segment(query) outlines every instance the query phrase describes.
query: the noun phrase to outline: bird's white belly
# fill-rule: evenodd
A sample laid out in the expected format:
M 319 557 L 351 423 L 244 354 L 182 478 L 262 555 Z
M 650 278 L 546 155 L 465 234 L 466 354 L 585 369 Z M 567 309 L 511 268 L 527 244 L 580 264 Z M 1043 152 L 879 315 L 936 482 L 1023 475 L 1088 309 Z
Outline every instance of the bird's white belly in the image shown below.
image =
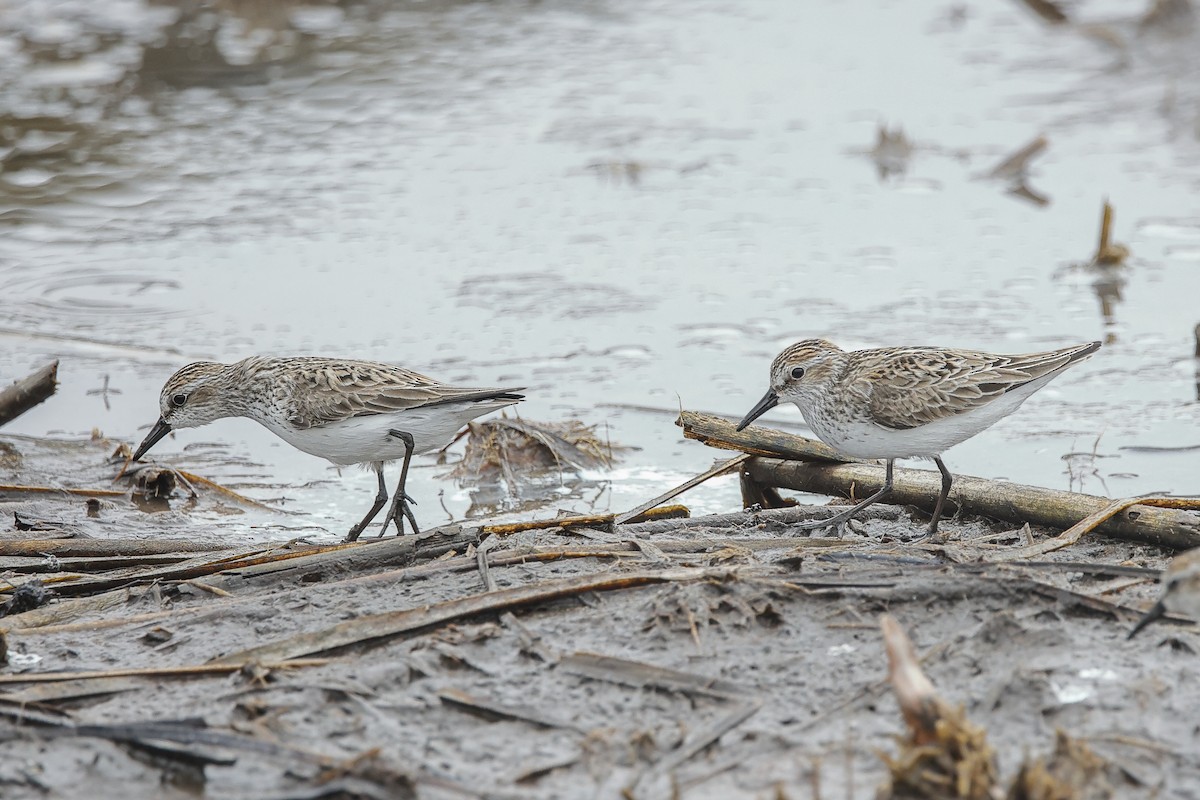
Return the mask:
M 909 429 L 895 429 L 884 427 L 869 421 L 837 419 L 801 408 L 807 422 L 820 439 L 846 456 L 865 459 L 912 458 L 928 458 L 939 455 L 947 449 L 976 435 L 1017 409 L 1029 394 L 1012 392 L 984 406 Z
M 412 409 L 397 413 L 360 416 L 306 429 L 295 429 L 285 423 L 266 426 L 297 449 L 328 460 L 339 465 L 388 461 L 403 458 L 406 450 L 404 441 L 389 432 L 395 430 L 410 434 L 414 441 L 414 453 L 422 453 L 444 447 L 465 423 L 482 414 L 510 403 L 476 403 Z

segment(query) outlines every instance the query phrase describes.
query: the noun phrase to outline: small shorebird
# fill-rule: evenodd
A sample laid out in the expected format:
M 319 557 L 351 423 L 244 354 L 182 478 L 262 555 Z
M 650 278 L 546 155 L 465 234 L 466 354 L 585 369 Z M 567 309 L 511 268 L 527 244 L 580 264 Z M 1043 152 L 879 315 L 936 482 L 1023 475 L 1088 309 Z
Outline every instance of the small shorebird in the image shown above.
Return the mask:
M 802 528 L 820 528 L 842 524 L 863 509 L 885 497 L 893 488 L 893 467 L 896 458 L 932 458 L 942 475 L 942 486 L 928 531 L 935 534 L 953 479 L 940 457 L 945 450 L 974 436 L 1017 409 L 1023 401 L 1070 366 L 1087 358 L 1102 345 L 1098 341 L 1054 351 L 1022 355 L 998 355 L 974 351 L 928 347 L 909 347 L 846 351 L 825 340 L 808 338 L 780 352 L 770 368 L 770 389 L 736 427 L 740 431 L 781 401 L 794 402 L 817 437 L 851 459 L 886 459 L 885 482 L 881 489 L 848 510 L 826 520 L 803 523 Z
M 469 388 L 449 386 L 402 367 L 366 361 L 311 357 L 274 358 L 251 357 L 232 364 L 198 362 L 185 366 L 168 379 L 160 394 L 160 418 L 132 456 L 136 461 L 172 429 L 201 426 L 221 418 L 240 416 L 257 421 L 296 448 L 339 465 L 365 464 L 378 474 L 378 492 L 371 510 L 347 534 L 346 541 L 355 541 L 389 499 L 383 476 L 384 462 L 402 458 L 401 474 L 392 504 L 384 520 L 380 536 L 393 519 L 400 534 L 406 517 L 418 533 L 405 488 L 411 456 L 443 447 L 463 425 L 474 418 L 523 400 L 520 388 Z
M 1162 617 L 1168 612 L 1182 615 L 1200 621 L 1200 549 L 1193 549 L 1182 554 L 1173 559 L 1164 571 L 1161 580 L 1163 589 L 1160 598 L 1130 632 L 1127 638 L 1131 639 L 1148 625 Z

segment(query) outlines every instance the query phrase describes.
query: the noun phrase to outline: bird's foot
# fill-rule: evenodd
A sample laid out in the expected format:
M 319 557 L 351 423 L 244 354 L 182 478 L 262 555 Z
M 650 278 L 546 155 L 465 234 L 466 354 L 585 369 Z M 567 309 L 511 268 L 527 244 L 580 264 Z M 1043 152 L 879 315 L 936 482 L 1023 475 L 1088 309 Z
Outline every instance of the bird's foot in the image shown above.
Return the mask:
M 407 520 L 411 526 L 414 535 L 419 534 L 420 530 L 416 522 L 415 517 L 409 505 L 417 502 L 404 492 L 396 498 L 385 517 L 381 526 L 378 538 L 382 538 L 386 532 L 389 523 L 395 522 L 398 536 L 404 535 L 403 521 Z

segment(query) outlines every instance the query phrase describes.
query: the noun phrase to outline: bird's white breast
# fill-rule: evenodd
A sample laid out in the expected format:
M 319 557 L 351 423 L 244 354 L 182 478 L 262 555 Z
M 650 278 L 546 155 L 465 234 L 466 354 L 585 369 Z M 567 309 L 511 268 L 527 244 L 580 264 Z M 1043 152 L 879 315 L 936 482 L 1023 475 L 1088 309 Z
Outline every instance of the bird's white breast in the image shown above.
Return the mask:
M 304 429 L 296 429 L 285 422 L 274 420 L 258 420 L 297 449 L 326 459 L 338 465 L 394 460 L 404 457 L 406 448 L 403 440 L 389 433 L 394 429 L 410 434 L 414 441 L 414 453 L 423 453 L 443 447 L 450 442 L 456 432 L 471 419 L 516 402 L 509 400 L 493 400 L 468 403 L 447 404 L 410 409 L 394 413 L 365 415 Z
M 821 407 L 806 408 L 797 403 L 807 422 L 820 439 L 846 456 L 865 459 L 933 457 L 981 432 L 1017 409 L 1037 387 L 1028 391 L 1015 390 L 999 397 L 986 405 L 965 412 L 907 429 L 894 429 L 879 425 L 862 416 L 852 418 L 828 413 Z

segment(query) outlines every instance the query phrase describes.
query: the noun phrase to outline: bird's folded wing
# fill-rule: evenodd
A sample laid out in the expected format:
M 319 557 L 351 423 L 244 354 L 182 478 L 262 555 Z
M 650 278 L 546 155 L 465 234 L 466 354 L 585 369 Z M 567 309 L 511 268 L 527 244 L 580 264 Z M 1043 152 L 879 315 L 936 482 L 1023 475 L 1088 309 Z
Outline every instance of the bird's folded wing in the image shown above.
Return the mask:
M 899 353 L 877 368 L 856 377 L 852 389 L 867 396 L 873 418 L 878 424 L 895 429 L 909 429 L 964 413 L 983 406 L 1009 391 L 1057 371 L 1071 362 L 1069 352 L 1060 351 L 1022 355 L 998 355 L 968 351 L 941 351 L 930 348 Z
M 447 386 L 425 376 L 407 369 L 365 362 L 341 362 L 327 367 L 308 371 L 304 377 L 297 377 L 298 385 L 294 405 L 296 412 L 289 421 L 299 429 L 311 428 L 355 417 L 398 412 L 429 405 L 437 405 L 458 400 L 465 402 L 495 395 L 499 390 Z

